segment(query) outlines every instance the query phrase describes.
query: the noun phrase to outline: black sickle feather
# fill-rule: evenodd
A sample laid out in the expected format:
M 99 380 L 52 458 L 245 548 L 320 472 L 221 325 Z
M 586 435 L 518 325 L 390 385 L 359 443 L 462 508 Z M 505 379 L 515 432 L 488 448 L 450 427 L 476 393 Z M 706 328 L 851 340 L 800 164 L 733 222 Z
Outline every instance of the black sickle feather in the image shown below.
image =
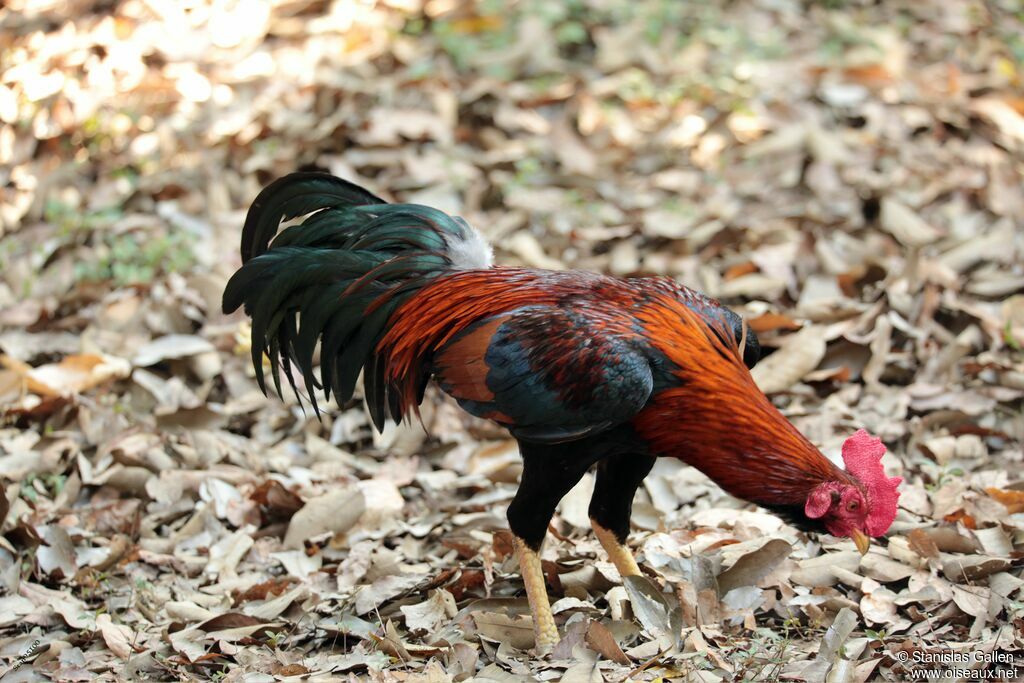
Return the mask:
M 265 252 L 271 239 L 278 231 L 281 222 L 328 207 L 368 205 L 385 205 L 385 201 L 354 184 L 326 173 L 312 172 L 292 173 L 274 181 L 260 192 L 249 209 L 242 233 L 241 246 L 241 255 L 243 263 Z
M 423 205 L 390 205 L 362 188 L 324 173 L 296 173 L 272 182 L 260 193 L 249 210 L 242 233 L 242 266 L 231 278 L 224 292 L 223 307 L 228 314 L 243 305 L 252 319 L 252 359 L 259 387 L 267 393 L 262 357 L 269 356 L 273 384 L 278 395 L 283 395 L 281 373 L 298 398 L 297 372 L 318 417 L 320 413 L 315 390 L 322 387 L 324 397 L 343 402 L 351 399 L 361 370 L 371 418 L 379 430 L 388 417 L 401 419 L 401 404 L 394 389 L 385 383 L 385 362 L 375 351 L 395 311 L 428 281 L 452 269 L 447 250 L 451 241 L 465 239 L 469 230 L 465 222 Z M 302 223 L 279 230 L 282 222 L 306 215 Z M 320 343 L 320 377 L 315 374 L 314 357 Z

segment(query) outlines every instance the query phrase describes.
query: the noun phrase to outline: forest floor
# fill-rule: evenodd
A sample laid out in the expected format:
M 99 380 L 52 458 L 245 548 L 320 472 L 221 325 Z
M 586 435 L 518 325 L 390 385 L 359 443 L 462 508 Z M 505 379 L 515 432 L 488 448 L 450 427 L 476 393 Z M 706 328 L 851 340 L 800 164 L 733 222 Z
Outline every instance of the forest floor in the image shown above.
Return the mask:
M 0 653 L 5 681 L 170 680 L 268 681 L 372 678 L 379 681 L 658 680 L 904 680 L 958 659 L 951 681 L 1023 674 L 1024 600 L 1024 230 L 1024 9 L 1014 0 L 684 2 L 653 0 L 327 2 L 320 0 L 127 0 L 115 3 L 7 1 L 0 14 Z M 631 540 L 647 578 L 622 583 L 588 528 L 588 477 L 562 502 L 543 554 L 564 641 L 548 658 L 537 658 L 504 516 L 521 467 L 514 443 L 503 430 L 468 417 L 431 389 L 421 421 L 373 433 L 362 404 L 332 405 L 320 422 L 292 398 L 263 397 L 252 375 L 245 318 L 221 314 L 220 293 L 235 267 L 244 212 L 263 184 L 294 169 L 324 168 L 390 199 L 428 204 L 463 216 L 493 241 L 499 263 L 670 276 L 721 299 L 748 319 L 770 354 L 755 370 L 756 379 L 791 420 L 829 456 L 860 426 L 884 438 L 888 472 L 904 477 L 900 512 L 890 534 L 862 558 L 849 541 L 805 535 L 723 492 L 690 467 L 661 461 L 637 496 Z

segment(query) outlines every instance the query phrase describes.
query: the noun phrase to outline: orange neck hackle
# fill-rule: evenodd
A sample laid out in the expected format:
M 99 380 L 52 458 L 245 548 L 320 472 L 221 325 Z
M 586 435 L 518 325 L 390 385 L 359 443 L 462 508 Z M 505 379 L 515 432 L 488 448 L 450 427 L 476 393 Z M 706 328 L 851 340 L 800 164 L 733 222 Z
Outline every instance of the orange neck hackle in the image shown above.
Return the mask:
M 634 425 L 658 455 L 678 457 L 701 470 L 734 496 L 766 505 L 802 505 L 811 491 L 822 482 L 832 480 L 853 483 L 850 477 L 819 452 L 771 403 L 757 385 L 743 362 L 736 339 L 723 321 L 721 325 L 706 322 L 680 302 L 664 297 L 638 315 L 651 339 L 672 365 L 680 384 L 655 394 L 650 405 L 634 420 Z

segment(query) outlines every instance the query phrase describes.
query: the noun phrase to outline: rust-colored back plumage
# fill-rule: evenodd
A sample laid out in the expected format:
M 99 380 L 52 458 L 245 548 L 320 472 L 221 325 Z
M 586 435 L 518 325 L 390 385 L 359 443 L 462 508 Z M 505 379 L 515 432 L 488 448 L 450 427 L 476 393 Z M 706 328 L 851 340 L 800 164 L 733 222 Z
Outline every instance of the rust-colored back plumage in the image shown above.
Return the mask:
M 497 267 L 484 270 L 459 271 L 437 279 L 418 293 L 395 313 L 391 327 L 376 349 L 386 360 L 386 380 L 401 395 L 404 408 L 415 408 L 417 392 L 423 381 L 424 363 L 458 335 L 480 321 L 528 306 L 554 305 L 561 301 L 578 297 L 597 300 L 611 310 L 627 310 L 635 305 L 638 293 L 628 286 L 610 287 L 614 280 L 588 273 L 556 272 L 504 267 Z M 484 352 L 489 338 L 481 335 L 475 340 L 482 345 L 477 351 Z M 463 358 L 461 362 L 479 365 L 480 359 Z M 455 352 L 446 349 L 450 363 L 454 358 Z

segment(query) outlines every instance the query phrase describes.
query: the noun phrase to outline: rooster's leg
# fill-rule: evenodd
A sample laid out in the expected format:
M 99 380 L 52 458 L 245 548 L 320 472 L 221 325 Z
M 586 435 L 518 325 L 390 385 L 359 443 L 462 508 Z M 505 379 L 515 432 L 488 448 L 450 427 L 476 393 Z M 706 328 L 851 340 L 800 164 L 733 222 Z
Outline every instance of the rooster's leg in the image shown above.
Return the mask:
M 636 491 L 653 466 L 655 458 L 641 455 L 614 455 L 602 461 L 598 466 L 594 492 L 590 504 L 589 513 L 595 534 L 622 577 L 633 576 L 641 573 L 632 553 L 625 543 L 629 532 L 632 503 Z
M 632 576 L 639 576 L 641 571 L 630 549 L 626 544 L 624 540 L 620 540 L 615 533 L 599 524 L 596 520 L 590 519 L 595 534 L 619 573 L 621 577 Z
M 588 458 L 558 455 L 547 447 L 522 444 L 524 467 L 518 491 L 508 509 L 508 520 L 515 539 L 515 545 L 533 619 L 537 649 L 544 652 L 560 642 L 546 589 L 540 557 L 540 552 L 550 520 L 559 501 L 581 478 L 594 460 Z
M 549 650 L 560 641 L 547 593 L 542 565 L 538 549 L 531 548 L 523 539 L 516 535 L 514 539 L 521 572 L 533 620 L 536 647 L 541 651 Z

